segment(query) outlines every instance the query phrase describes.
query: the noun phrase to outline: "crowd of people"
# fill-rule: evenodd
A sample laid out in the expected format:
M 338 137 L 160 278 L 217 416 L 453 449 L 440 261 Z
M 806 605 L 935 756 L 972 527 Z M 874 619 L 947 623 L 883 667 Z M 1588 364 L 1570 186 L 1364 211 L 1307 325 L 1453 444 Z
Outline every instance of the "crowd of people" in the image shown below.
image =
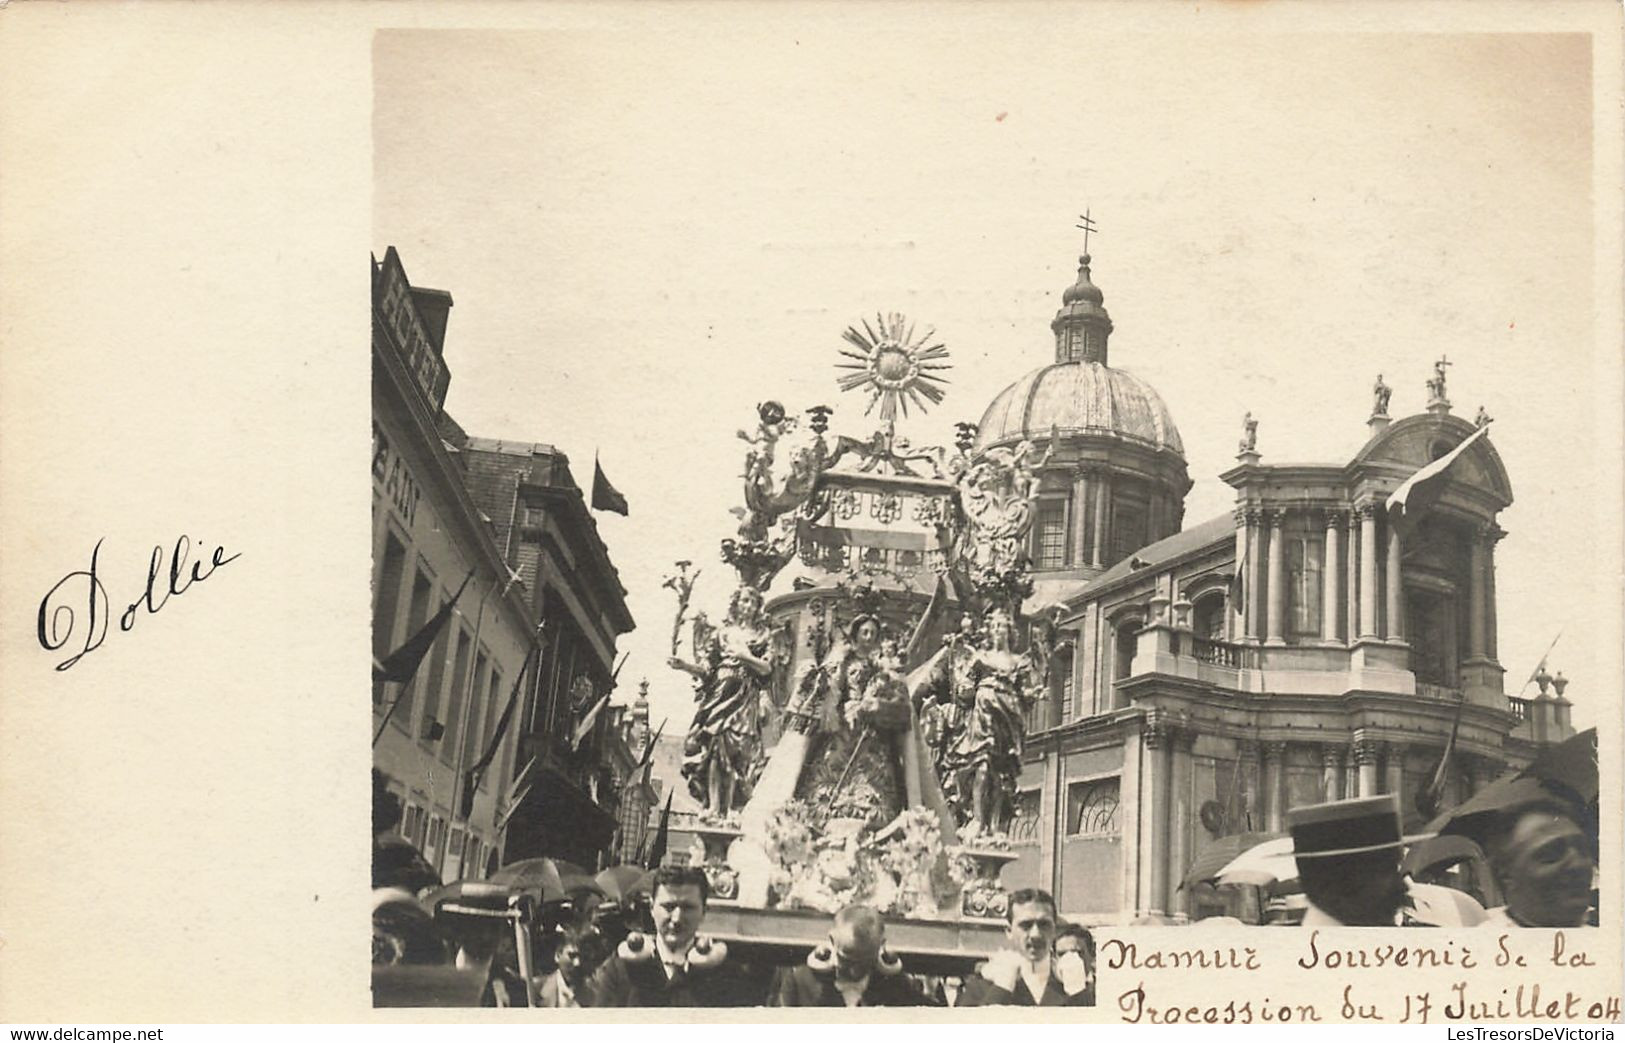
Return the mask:
M 711 897 L 708 878 L 701 868 L 667 865 L 652 872 L 639 892 L 611 900 L 587 889 L 544 904 L 526 917 L 522 945 L 505 921 L 463 922 L 434 915 L 413 892 L 428 871 L 413 850 L 384 836 L 375 846 L 374 965 L 447 966 L 480 985 L 478 1002 L 490 1006 L 617 1007 L 1093 1006 L 1095 998 L 1095 946 L 1088 928 L 1064 922 L 1050 893 L 1032 888 L 1010 894 L 1003 948 L 984 957 L 967 955 L 959 975 L 941 975 L 942 966 L 912 967 L 888 947 L 886 917 L 870 906 L 850 905 L 833 914 L 826 936 L 807 953 L 740 942 L 740 953 L 704 930 Z M 1494 903 L 1488 909 L 1464 891 L 1417 880 L 1401 858 L 1419 838 L 1402 836 L 1398 799 L 1391 795 L 1329 802 L 1289 811 L 1288 820 L 1302 909 L 1292 921 L 1304 926 L 1575 927 L 1598 923 L 1596 802 L 1577 801 L 1563 788 L 1532 779 L 1515 781 L 1491 804 L 1452 818 L 1440 832 L 1470 839 L 1487 864 Z
M 421 964 L 443 962 L 469 972 L 485 969 L 479 1002 L 485 1006 L 602 1007 L 664 1007 L 1052 1006 L 1093 1005 L 1094 942 L 1087 928 L 1060 922 L 1053 899 L 1045 891 L 1025 890 L 1011 895 L 1005 945 L 964 977 L 916 973 L 886 946 L 886 919 L 872 907 L 851 904 L 832 916 L 826 937 L 801 961 L 788 964 L 757 951 L 743 958 L 704 930 L 710 899 L 708 879 L 701 868 L 669 865 L 654 871 L 646 900 L 607 903 L 586 892 L 548 906 L 538 923 L 533 988 L 526 988 L 512 936 L 489 925 L 438 926 L 428 919 L 375 917 L 374 929 L 403 936 L 398 945 L 374 946 L 375 958 Z M 378 908 L 400 912 L 400 900 Z M 439 929 L 441 948 L 436 952 L 432 936 Z

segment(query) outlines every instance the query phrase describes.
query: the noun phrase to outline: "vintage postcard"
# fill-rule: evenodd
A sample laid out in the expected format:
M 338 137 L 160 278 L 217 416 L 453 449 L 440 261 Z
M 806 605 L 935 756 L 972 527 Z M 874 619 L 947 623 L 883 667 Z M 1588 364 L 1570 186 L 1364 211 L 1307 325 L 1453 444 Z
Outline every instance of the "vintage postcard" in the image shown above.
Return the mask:
M 1621 1020 L 1621 55 L 1617 7 L 1576 5 L 361 5 L 86 8 L 15 4 L 0 13 L 6 177 L 0 177 L 5 631 L 0 774 L 0 1020 L 37 1023 L 717 1021 L 1439 1026 L 1608 1024 Z

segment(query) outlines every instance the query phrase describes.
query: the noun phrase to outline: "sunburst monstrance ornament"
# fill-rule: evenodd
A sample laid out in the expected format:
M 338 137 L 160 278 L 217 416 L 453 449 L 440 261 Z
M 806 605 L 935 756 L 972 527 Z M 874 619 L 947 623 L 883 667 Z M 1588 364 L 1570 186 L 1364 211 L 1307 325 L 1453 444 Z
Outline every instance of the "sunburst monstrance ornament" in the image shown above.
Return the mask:
M 851 347 L 838 349 L 849 361 L 837 363 L 837 368 L 855 371 L 837 378 L 841 391 L 865 389 L 870 393 L 865 415 L 872 413 L 878 402 L 881 420 L 889 423 L 895 419 L 900 404 L 905 417 L 911 400 L 922 413 L 932 404 L 940 403 L 945 394 L 946 378 L 938 374 L 951 368 L 948 349 L 941 342 L 933 342 L 935 331 L 929 329 L 916 340 L 913 326 L 901 314 L 876 315 L 878 331 L 866 321 L 861 322 L 862 332 L 855 326 L 848 327 L 842 337 Z

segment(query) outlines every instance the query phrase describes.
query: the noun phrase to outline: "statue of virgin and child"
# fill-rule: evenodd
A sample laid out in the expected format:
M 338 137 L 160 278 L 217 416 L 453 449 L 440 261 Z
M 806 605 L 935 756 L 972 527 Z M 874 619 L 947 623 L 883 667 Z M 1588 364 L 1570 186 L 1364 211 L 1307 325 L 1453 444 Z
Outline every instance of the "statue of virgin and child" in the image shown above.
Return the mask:
M 936 812 L 945 837 L 953 837 L 954 819 L 933 768 L 933 758 L 924 741 L 904 662 L 896 640 L 885 636 L 880 618 L 861 613 L 839 632 L 827 655 L 801 670 L 786 709 L 786 727 L 743 814 L 746 831 L 793 798 L 808 804 L 826 819 L 861 823 L 863 831 L 883 829 L 906 809 L 923 806 Z

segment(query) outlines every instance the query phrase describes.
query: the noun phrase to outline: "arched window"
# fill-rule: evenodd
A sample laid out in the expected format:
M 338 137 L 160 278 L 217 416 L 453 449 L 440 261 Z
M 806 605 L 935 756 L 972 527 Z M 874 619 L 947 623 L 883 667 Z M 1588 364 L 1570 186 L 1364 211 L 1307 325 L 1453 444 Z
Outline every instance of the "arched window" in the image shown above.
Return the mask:
M 1223 590 L 1213 590 L 1198 596 L 1192 608 L 1192 625 L 1194 633 L 1199 637 L 1214 641 L 1223 641 L 1226 637 L 1226 617 L 1227 598 Z
M 1068 500 L 1060 497 L 1047 497 L 1039 501 L 1032 528 L 1032 557 L 1035 568 L 1042 570 L 1067 568 L 1071 563 L 1068 517 Z
M 1122 680 L 1132 675 L 1133 663 L 1137 648 L 1138 632 L 1142 627 L 1142 621 L 1137 617 L 1127 617 L 1115 622 L 1114 629 L 1113 681 Z

